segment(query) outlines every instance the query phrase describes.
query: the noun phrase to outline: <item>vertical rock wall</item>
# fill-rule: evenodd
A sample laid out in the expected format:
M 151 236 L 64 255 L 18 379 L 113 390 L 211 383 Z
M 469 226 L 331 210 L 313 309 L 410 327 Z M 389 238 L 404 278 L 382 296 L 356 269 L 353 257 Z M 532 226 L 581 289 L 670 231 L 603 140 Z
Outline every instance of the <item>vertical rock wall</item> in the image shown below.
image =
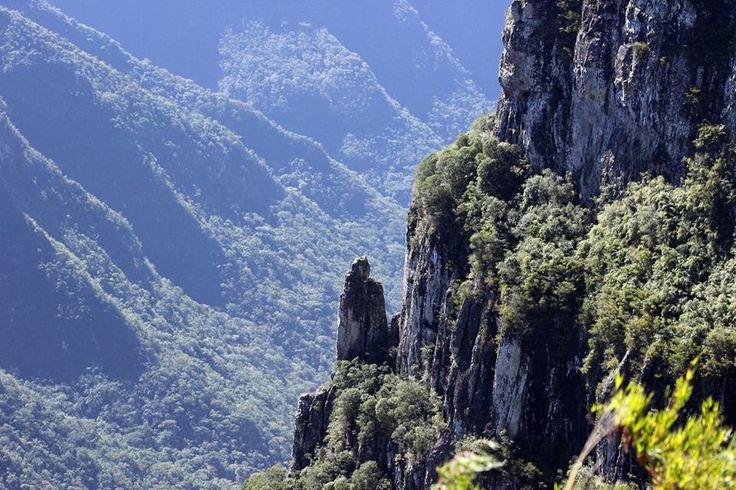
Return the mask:
M 725 0 L 691 0 L 514 0 L 510 8 L 504 33 L 505 49 L 499 71 L 503 94 L 498 109 L 500 138 L 524 146 L 534 166 L 572 173 L 577 177 L 583 197 L 589 198 L 598 193 L 602 184 L 610 184 L 619 190 L 625 182 L 636 179 L 644 171 L 676 179 L 682 175 L 683 167 L 671 163 L 681 161 L 688 151 L 700 124 L 726 122 L 733 136 L 736 126 L 734 111 L 734 44 L 736 25 L 733 7 Z

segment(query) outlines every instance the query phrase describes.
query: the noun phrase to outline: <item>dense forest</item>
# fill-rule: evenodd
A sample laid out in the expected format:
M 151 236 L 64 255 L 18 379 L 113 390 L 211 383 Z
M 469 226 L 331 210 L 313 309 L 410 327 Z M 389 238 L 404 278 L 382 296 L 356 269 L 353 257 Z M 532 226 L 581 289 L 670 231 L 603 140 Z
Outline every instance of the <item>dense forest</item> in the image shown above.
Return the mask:
M 152 55 L 133 42 L 138 58 L 118 41 L 68 15 L 46 1 L 1 0 L 0 9 L 0 238 L 4 253 L 0 273 L 0 488 L 230 488 L 239 486 L 249 473 L 289 460 L 294 399 L 325 381 L 334 356 L 334 314 L 343 272 L 356 253 L 371 253 L 375 269 L 386 277 L 387 307 L 398 308 L 404 237 L 402 199 L 407 200 L 412 172 L 422 156 L 452 139 L 429 119 L 433 98 L 475 86 L 471 75 L 409 5 L 382 10 L 375 20 L 386 29 L 407 26 L 401 56 L 410 60 L 418 50 L 437 60 L 422 73 L 447 81 L 409 101 L 401 85 L 363 59 L 377 54 L 363 49 L 365 38 L 334 31 L 340 20 L 314 28 L 299 27 L 314 10 L 269 12 L 266 3 L 258 11 L 242 10 L 240 3 L 209 5 L 202 16 L 199 2 L 168 4 L 172 15 L 150 15 L 151 31 L 120 32 L 126 41 L 144 40 Z M 178 46 L 146 37 L 184 33 L 202 49 L 183 54 L 206 61 L 199 72 L 174 63 L 167 70 L 150 59 L 181 59 Z M 455 125 L 465 125 L 488 99 L 477 86 L 447 106 Z M 291 80 L 267 88 L 264 78 L 247 78 L 253 65 L 302 67 Z M 166 7 L 165 2 L 125 2 L 114 7 L 118 19 Z M 315 119 L 332 120 L 360 105 L 366 108 L 353 126 L 312 124 Z M 267 41 L 274 47 L 298 40 L 293 49 L 259 51 L 249 45 Z M 179 15 L 197 17 L 202 30 L 182 30 Z M 68 5 L 92 24 L 96 6 Z M 253 57 L 236 60 L 236 49 L 249 49 Z M 304 90 L 287 98 L 287 83 Z M 302 134 L 312 127 L 331 130 L 325 133 Z M 285 99 L 273 101 L 271 91 L 283 91 Z M 293 15 L 285 28 L 277 15 Z M 378 184 L 395 181 L 395 191 Z M 396 140 L 382 149 L 380 139 Z M 423 103 L 427 112 L 411 113 Z
M 480 113 L 491 108 L 498 89 L 493 70 L 487 70 L 486 63 L 496 63 L 501 49 L 499 31 L 503 22 L 503 7 L 484 8 L 478 0 L 466 0 L 448 13 L 444 2 L 395 0 L 379 2 L 356 0 L 336 4 L 328 0 L 236 1 L 207 0 L 182 4 L 175 0 L 133 0 L 114 6 L 99 0 L 58 0 L 54 3 L 79 20 L 110 34 L 140 58 L 147 58 L 166 69 L 245 102 L 288 129 L 317 140 L 333 156 L 364 177 L 380 191 L 394 197 L 405 207 L 409 200 L 414 170 L 422 157 L 454 139 Z M 469 25 L 480 25 L 485 29 L 467 30 Z

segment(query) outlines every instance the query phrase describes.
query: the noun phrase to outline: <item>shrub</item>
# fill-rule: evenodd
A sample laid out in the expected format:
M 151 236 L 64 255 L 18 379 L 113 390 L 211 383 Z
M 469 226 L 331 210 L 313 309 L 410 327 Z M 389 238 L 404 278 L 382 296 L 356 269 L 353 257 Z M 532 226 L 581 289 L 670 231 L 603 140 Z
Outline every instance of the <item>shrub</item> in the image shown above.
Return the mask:
M 637 56 L 646 56 L 651 53 L 651 49 L 648 43 L 640 41 L 632 43 L 632 48 L 634 52 Z
M 616 423 L 623 431 L 625 444 L 633 450 L 640 465 L 648 471 L 654 489 L 700 490 L 732 488 L 736 485 L 736 446 L 732 437 L 732 431 L 724 425 L 719 413 L 719 404 L 709 398 L 702 403 L 700 414 L 688 418 L 683 425 L 677 425 L 692 394 L 691 382 L 693 374 L 692 370 L 678 380 L 670 402 L 664 410 L 650 411 L 651 397 L 640 384 L 633 383 L 621 390 L 621 378 L 616 379 L 618 391 L 607 405 L 600 410 L 612 411 Z

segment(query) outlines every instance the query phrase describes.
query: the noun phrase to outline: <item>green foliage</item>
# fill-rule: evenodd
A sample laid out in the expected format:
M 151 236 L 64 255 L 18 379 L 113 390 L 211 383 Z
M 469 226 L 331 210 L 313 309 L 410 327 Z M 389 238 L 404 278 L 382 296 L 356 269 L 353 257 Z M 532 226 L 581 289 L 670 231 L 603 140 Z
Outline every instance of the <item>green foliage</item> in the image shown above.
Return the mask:
M 686 375 L 678 380 L 670 401 L 663 410 L 650 411 L 652 397 L 641 384 L 633 383 L 622 389 L 622 376 L 616 378 L 616 391 L 607 404 L 596 407 L 595 411 L 601 414 L 601 422 L 623 432 L 623 444 L 633 452 L 639 464 L 648 472 L 650 486 L 657 490 L 700 490 L 733 488 L 736 484 L 736 440 L 731 429 L 725 426 L 719 412 L 719 404 L 709 398 L 702 403 L 700 413 L 687 417 L 685 408 L 694 392 L 691 384 L 693 371 L 689 370 Z M 433 490 L 476 490 L 480 488 L 474 483 L 481 474 L 503 468 L 505 464 L 489 453 L 498 451 L 500 447 L 496 443 L 486 442 L 489 450 L 475 443 L 438 469 L 439 481 Z M 604 482 L 589 465 L 573 469 L 564 489 L 626 490 L 639 487 L 633 484 Z M 603 437 L 597 435 L 589 452 Z M 611 428 L 603 427 L 600 434 L 611 433 Z M 581 455 L 581 462 L 587 456 L 586 452 Z M 563 488 L 555 484 L 556 489 Z
M 415 165 L 423 155 L 439 147 L 465 127 L 471 118 L 490 107 L 488 99 L 460 73 L 455 73 L 453 83 L 448 84 L 433 78 L 452 54 L 439 55 L 447 48 L 438 46 L 426 47 L 439 56 L 435 69 L 428 70 L 394 60 L 395 65 L 414 73 L 435 92 L 435 97 L 426 99 L 428 111 L 412 114 L 389 96 L 369 67 L 358 54 L 348 49 L 326 29 L 300 24 L 289 29 L 272 30 L 267 23 L 252 21 L 233 26 L 224 33 L 219 46 L 222 71 L 221 84 L 224 91 L 246 101 L 291 129 L 320 141 L 330 153 L 361 174 L 374 186 L 402 202 L 408 201 Z M 346 21 L 354 16 L 345 13 L 361 9 L 345 5 L 339 9 Z M 403 29 L 394 33 L 405 42 L 412 36 L 411 31 Z M 425 91 L 406 94 L 414 100 L 425 100 Z M 375 15 L 381 16 L 384 8 L 390 13 L 390 7 L 375 8 Z M 411 39 L 413 43 L 427 42 L 422 39 Z M 321 124 L 313 124 L 316 117 Z M 297 107 L 303 110 L 288 110 Z
M 672 183 L 660 177 L 643 176 L 640 181 L 630 184 L 620 199 L 591 210 L 577 202 L 577 192 L 571 180 L 546 171 L 535 174 L 528 172 L 522 155 L 513 147 L 496 143 L 489 134 L 469 133 L 448 150 L 457 173 L 437 168 L 440 157 L 428 157 L 428 174 L 435 178 L 431 189 L 418 187 L 417 192 L 447 189 L 442 215 L 430 207 L 422 207 L 423 219 L 433 223 L 424 232 L 440 234 L 447 229 L 458 230 L 467 242 L 467 278 L 452 287 L 457 307 L 467 295 L 488 294 L 501 320 L 501 335 L 520 336 L 528 340 L 543 338 L 555 355 L 565 356 L 568 345 L 574 345 L 585 331 L 589 344 L 583 370 L 593 388 L 625 359 L 624 371 L 639 376 L 645 385 L 675 380 L 693 357 L 701 356 L 701 376 L 698 381 L 698 394 L 716 391 L 726 398 L 736 385 L 736 303 L 734 240 L 736 217 L 736 151 L 729 143 L 724 125 L 705 124 L 700 127 L 692 156 L 686 160 L 687 172 L 680 182 Z M 612 488 L 591 474 L 590 487 Z M 712 405 L 707 405 L 702 417 L 710 416 Z M 462 166 L 457 156 L 467 155 Z M 661 392 L 656 405 L 662 406 Z M 467 165 L 473 160 L 475 171 Z
M 564 490 L 639 490 L 639 486 L 631 482 L 618 482 L 612 483 L 608 482 L 596 472 L 595 468 L 591 465 L 585 465 L 578 471 L 574 482 L 571 482 L 571 486 Z M 559 485 L 554 488 L 559 490 Z
M 563 61 L 569 63 L 572 61 L 578 32 L 579 32 L 582 18 L 582 0 L 556 0 L 556 20 L 557 30 L 556 35 L 559 40 Z
M 556 5 L 558 12 L 558 30 L 568 38 L 574 38 L 577 34 L 580 27 L 582 4 L 581 0 L 557 0 Z
M 432 490 L 474 490 L 482 488 L 493 488 L 494 481 L 519 481 L 519 488 L 538 488 L 543 487 L 543 474 L 534 464 L 519 457 L 512 448 L 508 441 L 502 439 L 502 443 L 469 435 L 466 435 L 455 444 L 456 455 L 449 461 L 438 468 L 439 481 Z
M 631 185 L 623 199 L 607 205 L 599 214 L 597 222 L 577 250 L 586 268 L 586 293 L 580 318 L 591 334 L 591 348 L 587 365 L 601 364 L 613 369 L 628 351 L 632 352 L 631 369 L 635 370 L 658 359 L 666 366 L 664 374 L 673 379 L 687 367 L 687 360 L 702 352 L 707 364 L 715 362 L 714 345 L 703 345 L 702 340 L 708 335 L 721 338 L 719 358 L 728 353 L 734 354 L 730 340 L 734 328 L 733 320 L 711 321 L 707 302 L 723 305 L 723 294 L 729 292 L 722 280 L 724 268 L 729 268 L 733 245 L 735 198 L 733 168 L 736 161 L 730 149 L 722 147 L 722 127 L 704 126 L 696 143 L 697 148 L 708 149 L 713 153 L 700 152 L 688 160 L 689 173 L 680 186 L 674 186 L 658 178 Z
M 589 225 L 588 211 L 575 204 L 576 194 L 572 183 L 546 170 L 542 175 L 535 176 L 527 180 L 519 199 L 518 216 L 512 234 L 518 245 L 508 251 L 503 262 L 499 265 L 501 301 L 500 310 L 503 327 L 519 333 L 540 328 L 550 323 L 550 319 L 557 318 L 559 324 L 571 324 L 582 296 L 584 281 L 583 263 L 575 254 L 576 245 L 584 236 Z
M 697 86 L 691 86 L 687 91 L 685 95 L 684 108 L 690 115 L 693 119 L 697 120 L 702 119 L 706 109 L 706 104 L 705 97 L 701 88 Z
M 463 134 L 454 147 L 450 147 L 428 157 L 421 163 L 416 174 L 415 193 L 415 201 L 425 217 L 432 217 L 429 221 L 430 230 L 435 231 L 452 222 L 454 208 L 465 190 L 469 182 L 474 178 L 476 169 L 475 159 L 482 149 L 481 143 L 476 139 L 472 140 Z
M 386 366 L 366 364 L 356 360 L 351 362 L 343 361 L 337 363 L 332 382 L 336 395 L 324 445 L 317 450 L 310 465 L 292 478 L 287 478 L 277 471 L 277 476 L 293 488 L 306 490 L 324 488 L 358 490 L 392 488 L 383 469 L 374 461 L 359 461 L 359 448 L 379 448 L 382 444 L 393 443 L 399 453 L 411 460 L 418 460 L 426 457 L 445 426 L 441 413 L 440 399 L 422 383 L 416 380 L 403 378 L 395 374 Z M 272 475 L 267 472 L 254 475 L 246 483 L 246 489 L 269 479 Z
M 512 199 L 516 192 L 530 175 L 529 165 L 524 156 L 522 150 L 518 146 L 503 142 L 499 142 L 494 139 L 486 139 L 483 143 L 483 153 L 477 160 L 477 187 L 483 194 L 493 196 L 505 201 Z
M 431 448 L 444 424 L 440 415 L 441 409 L 439 398 L 418 381 L 410 379 L 404 379 L 390 372 L 387 368 L 355 362 L 350 363 L 340 362 L 333 382 L 338 391 L 328 431 L 328 448 L 335 450 L 355 448 L 355 441 L 359 444 L 369 443 L 377 438 L 387 438 L 398 445 L 401 451 L 411 458 L 424 457 Z M 353 440 L 348 436 L 354 431 L 357 435 L 357 439 Z
M 440 416 L 441 406 L 438 398 L 430 393 L 424 385 L 412 380 L 402 380 L 393 385 L 394 380 L 387 380 L 390 384 L 385 384 L 379 392 L 374 407 L 371 403 L 363 406 L 367 409 L 361 414 L 371 422 L 374 416 L 380 427 L 404 451 L 412 458 L 424 457 L 428 454 L 436 440 L 443 422 Z
M 631 185 L 622 199 L 604 206 L 596 215 L 578 203 L 573 182 L 548 171 L 533 176 L 518 147 L 495 141 L 489 133 L 475 131 L 462 135 L 455 145 L 425 159 L 419 170 L 415 197 L 424 232 L 463 234 L 469 246 L 467 282 L 456 289 L 464 296 L 489 286 L 499 292 L 498 308 L 505 331 L 519 335 L 529 335 L 540 330 L 564 335 L 580 325 L 590 332 L 591 349 L 586 364 L 614 368 L 627 351 L 633 351 L 633 370 L 656 358 L 664 359 L 669 374 L 682 371 L 683 363 L 708 334 L 707 351 L 718 347 L 720 355 L 731 352 L 733 335 L 726 325 L 713 329 L 712 322 L 703 324 L 705 300 L 693 298 L 694 290 L 700 298 L 726 285 L 705 285 L 708 275 L 729 255 L 733 242 L 734 217 L 733 154 L 725 145 L 725 127 L 704 124 L 694 145 L 699 152 L 688 160 L 689 173 L 678 187 L 660 178 L 649 178 Z M 706 364 L 725 365 L 715 359 L 731 358 L 705 352 Z
M 518 191 L 520 186 L 530 174 L 529 165 L 520 149 L 516 146 L 499 142 L 490 135 L 492 116 L 482 116 L 474 126 L 479 129 L 460 135 L 455 144 L 425 158 L 417 169 L 414 193 L 414 203 L 425 229 L 420 231 L 451 233 L 455 230 L 462 232 L 462 224 L 465 220 L 460 213 L 469 212 L 483 204 L 473 201 L 481 196 L 485 198 L 491 196 L 504 201 L 511 199 Z
M 492 453 L 499 449 L 498 444 L 492 441 L 483 441 L 479 444 L 477 440 L 474 446 L 474 450 L 467 450 L 458 453 L 449 461 L 437 469 L 439 480 L 437 484 L 433 485 L 433 490 L 481 490 L 475 481 L 479 475 L 503 467 L 505 463 L 497 459 Z
M 694 356 L 701 355 L 703 388 L 730 390 L 736 380 L 736 327 L 732 313 L 736 308 L 736 260 L 734 256 L 735 156 L 721 125 L 703 125 L 695 142 L 696 153 L 687 161 L 688 172 L 677 185 L 651 176 L 630 184 L 622 198 L 593 210 L 579 204 L 573 179 L 546 171 L 532 173 L 518 148 L 495 141 L 487 131 L 475 130 L 460 136 L 454 145 L 424 160 L 419 171 L 414 204 L 419 218 L 417 233 L 447 237 L 450 231 L 467 242 L 467 278 L 452 287 L 459 296 L 488 291 L 501 322 L 501 335 L 514 335 L 530 341 L 543 338 L 555 356 L 564 356 L 585 330 L 590 344 L 585 369 L 592 387 L 627 357 L 626 369 L 648 383 L 674 379 Z M 358 448 L 394 446 L 408 459 L 421 462 L 444 427 L 438 399 L 421 383 L 398 377 L 385 367 L 355 363 L 339 363 L 333 381 L 337 393 L 325 443 L 317 452 L 311 465 L 294 478 L 295 488 L 351 488 L 367 478 L 382 479 L 381 468 L 358 460 Z M 652 397 L 640 398 L 641 392 L 630 391 L 616 403 L 629 411 L 621 423 L 641 432 L 633 450 L 650 458 L 665 448 L 676 462 L 676 446 L 691 447 L 673 425 L 682 404 L 673 404 L 650 423 L 642 414 Z M 545 477 L 532 463 L 514 458 L 508 447 L 490 459 L 471 443 L 456 447 L 462 454 L 440 470 L 442 488 L 472 488 L 475 473 L 492 468 L 534 485 Z M 693 440 L 706 445 L 713 434 L 724 437 L 714 417 L 715 405 L 707 401 L 700 418 L 684 424 L 684 431 L 694 431 Z M 681 479 L 691 468 L 669 461 L 655 472 Z M 625 488 L 607 484 L 583 467 L 583 488 Z M 651 430 L 669 413 L 666 427 L 674 436 Z M 680 387 L 675 400 L 685 400 Z
M 707 123 L 700 126 L 698 133 L 698 136 L 694 143 L 695 148 L 702 151 L 711 152 L 715 152 L 720 151 L 727 142 L 728 137 L 728 133 L 725 125 L 721 124 L 707 124 Z
M 635 54 L 639 56 L 646 56 L 651 53 L 651 49 L 648 43 L 639 41 L 641 42 L 636 42 L 631 45 L 633 49 Z
M 733 488 L 736 484 L 736 444 L 731 429 L 725 427 L 719 413 L 719 404 L 709 398 L 703 402 L 699 414 L 691 416 L 682 422 L 686 405 L 691 398 L 693 389 L 691 383 L 693 373 L 691 369 L 686 375 L 678 380 L 670 401 L 666 408 L 658 411 L 650 411 L 652 396 L 639 384 L 633 383 L 621 390 L 622 378 L 617 378 L 617 391 L 608 404 L 598 410 L 609 411 L 614 414 L 616 424 L 620 426 L 624 434 L 624 444 L 630 446 L 640 464 L 649 473 L 652 486 L 659 490 L 700 490 Z
M 390 481 L 384 477 L 378 467 L 377 463 L 373 461 L 369 461 L 360 465 L 351 476 L 349 490 L 390 490 L 391 486 Z
M 283 466 L 277 466 L 272 467 L 265 471 L 254 475 L 245 482 L 241 490 L 289 490 L 291 489 L 287 471 Z
M 397 203 L 382 197 L 357 175 L 332 159 L 317 143 L 284 130 L 244 104 L 209 91 L 127 54 L 117 43 L 37 2 L 9 2 L 24 14 L 12 13 L 0 5 L 0 82 L 4 103 L 0 124 L 3 157 L 0 242 L 8 240 L 27 254 L 10 254 L 26 288 L 13 288 L 19 295 L 18 305 L 3 289 L 16 281 L 2 280 L 3 344 L 27 364 L 51 363 L 50 356 L 33 347 L 36 338 L 60 351 L 53 376 L 68 372 L 73 358 L 80 369 L 65 382 L 32 379 L 4 354 L 0 392 L 0 487 L 111 488 L 224 488 L 289 457 L 294 401 L 302 391 L 323 382 L 334 352 L 334 310 L 346 268 L 355 255 L 371 252 L 376 274 L 384 278 L 391 310 L 398 305 L 405 214 Z M 121 324 L 140 344 L 140 358 L 105 332 L 107 325 Z M 8 211 L 16 209 L 39 242 L 28 241 L 5 226 Z M 125 383 L 98 367 L 99 359 L 117 360 L 126 376 Z M 83 355 L 78 339 L 87 340 L 92 358 Z M 7 342 L 13 328 L 21 332 L 20 343 Z M 43 291 L 44 284 L 62 295 L 59 300 Z M 39 322 L 42 303 L 52 314 Z M 62 316 L 74 327 L 66 330 Z
M 706 282 L 696 286 L 693 291 L 693 297 L 686 305 L 678 323 L 678 332 L 674 340 L 674 345 L 672 349 L 675 366 L 684 366 L 688 360 L 700 355 L 699 372 L 705 380 L 730 379 L 736 378 L 736 332 L 733 315 L 736 310 L 736 259 L 733 258 L 715 268 Z
M 466 237 L 470 252 L 468 257 L 469 273 L 467 283 L 459 288 L 465 294 L 472 294 L 477 288 L 497 287 L 500 292 L 499 308 L 504 329 L 517 334 L 530 334 L 554 317 L 560 325 L 573 326 L 584 285 L 583 261 L 575 254 L 577 244 L 585 235 L 590 225 L 589 211 L 576 203 L 577 193 L 572 182 L 549 171 L 534 176 L 521 150 L 516 146 L 496 141 L 488 132 L 471 132 L 461 136 L 455 145 L 427 158 L 420 168 L 415 197 L 417 205 L 426 225 L 425 233 L 446 233 L 451 230 Z

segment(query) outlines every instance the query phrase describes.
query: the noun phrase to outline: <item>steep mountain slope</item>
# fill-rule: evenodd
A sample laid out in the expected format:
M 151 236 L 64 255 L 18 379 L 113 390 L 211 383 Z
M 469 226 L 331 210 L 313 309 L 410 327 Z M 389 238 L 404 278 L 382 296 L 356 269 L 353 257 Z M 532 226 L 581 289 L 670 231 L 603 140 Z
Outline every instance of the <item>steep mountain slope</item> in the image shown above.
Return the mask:
M 593 429 L 592 406 L 605 402 L 613 390 L 615 373 L 637 380 L 656 393 L 652 404 L 661 408 L 669 397 L 665 389 L 697 358 L 699 362 L 691 411 L 709 396 L 718 401 L 723 418 L 732 425 L 736 419 L 736 323 L 731 311 L 736 298 L 733 285 L 736 221 L 736 154 L 723 125 L 700 127 L 696 153 L 686 161 L 687 173 L 680 187 L 652 177 L 628 187 L 620 199 L 596 209 L 585 208 L 571 179 L 530 169 L 520 148 L 493 139 L 493 119 L 421 164 L 410 217 L 404 307 L 387 328 L 387 318 L 374 313 L 381 302 L 375 280 L 360 271 L 370 269 L 358 260 L 346 279 L 338 325 L 338 357 L 330 384 L 299 399 L 291 474 L 271 470 L 246 482 L 245 489 L 255 488 L 266 479 L 272 488 L 312 488 L 331 484 L 358 486 L 372 480 L 380 488 L 424 489 L 437 480 L 436 468 L 455 452 L 484 447 L 483 438 L 496 441 L 501 470 L 482 476 L 484 488 L 548 488 L 563 476 Z M 611 429 L 588 461 L 589 471 L 605 481 L 646 481 L 625 435 Z
M 736 422 L 736 327 L 733 279 L 736 250 L 736 134 L 732 122 L 733 21 L 736 7 L 722 2 L 569 2 L 514 0 L 504 36 L 506 45 L 501 66 L 503 93 L 497 117 L 482 118 L 452 145 L 426 158 L 418 168 L 409 217 L 403 307 L 390 323 L 371 312 L 377 303 L 375 280 L 355 271 L 368 270 L 358 259 L 346 280 L 338 326 L 338 357 L 331 382 L 299 401 L 291 473 L 271 471 L 245 483 L 246 490 L 269 478 L 272 488 L 311 488 L 329 484 L 358 488 L 370 481 L 378 488 L 426 489 L 437 479 L 436 467 L 455 452 L 479 446 L 479 438 L 498 441 L 502 470 L 485 474 L 480 483 L 489 488 L 548 488 L 563 476 L 593 427 L 592 406 L 604 402 L 613 390 L 616 373 L 638 381 L 654 392 L 653 405 L 661 408 L 669 398 L 665 388 L 699 358 L 691 413 L 709 396 L 716 400 L 727 423 Z M 586 462 L 602 482 L 631 481 L 643 486 L 646 477 L 626 436 L 612 430 Z M 365 344 L 364 340 L 387 329 L 389 342 Z M 689 52 L 707 41 L 713 42 L 701 57 Z
M 259 327 L 198 304 L 155 272 L 129 222 L 63 174 L 56 165 L 31 148 L 3 112 L 2 129 L 3 238 L 17 251 L 3 280 L 3 319 L 3 351 L 0 402 L 3 424 L 3 481 L 6 487 L 54 485 L 69 487 L 155 486 L 164 484 L 227 485 L 241 469 L 244 461 L 256 461 L 279 447 L 267 441 L 279 432 L 279 419 L 289 412 L 251 412 L 256 405 L 280 406 L 279 392 L 258 392 L 248 373 L 264 369 L 250 360 L 264 357 L 262 347 L 267 341 Z M 205 438 L 233 452 L 220 458 Z M 259 374 L 277 387 L 282 376 L 265 371 Z M 232 339 L 233 346 L 217 345 L 212 341 L 223 336 Z M 152 447 L 170 448 L 165 456 L 151 451 Z M 231 363 L 227 358 L 236 358 L 242 365 Z M 158 471 L 140 471 L 147 466 Z M 179 474 L 186 466 L 188 476 Z
M 325 31 L 306 26 L 300 26 L 284 33 L 275 33 L 262 23 L 251 23 L 238 31 L 229 31 L 224 34 L 221 43 L 223 78 L 220 83 L 221 90 L 232 97 L 247 101 L 288 127 L 318 140 L 332 153 L 350 163 L 351 167 L 367 177 L 370 182 L 386 193 L 405 201 L 411 185 L 410 177 L 416 161 L 443 141 L 429 126 L 413 116 L 385 91 L 363 60 L 345 49 L 334 36 Z
M 27 2 L 20 0 L 6 0 L 6 4 L 49 29 L 58 32 L 79 47 L 120 71 L 134 77 L 141 86 L 154 94 L 175 100 L 178 104 L 202 113 L 227 124 L 228 128 L 247 142 L 249 147 L 264 159 L 272 174 L 282 180 L 287 187 L 296 187 L 332 216 L 348 219 L 382 211 L 388 204 L 381 203 L 377 193 L 339 163 L 331 159 L 319 145 L 310 139 L 285 130 L 241 101 L 227 98 L 217 93 L 210 92 L 188 80 L 176 76 L 150 63 L 139 61 L 126 52 L 116 41 L 101 33 L 81 24 L 44 2 Z M 347 186 L 354 190 L 349 194 L 340 193 L 335 190 Z
M 86 366 L 95 365 L 104 373 L 114 379 L 131 380 L 139 376 L 142 369 L 139 340 L 113 301 L 101 291 L 99 286 L 68 254 L 58 239 L 72 233 L 72 216 L 84 215 L 88 218 L 73 231 L 84 235 L 101 234 L 111 254 L 115 254 L 130 276 L 139 278 L 143 282 L 150 282 L 150 270 L 132 260 L 140 255 L 140 243 L 128 233 L 128 224 L 120 217 L 93 199 L 79 186 L 63 177 L 56 167 L 29 148 L 7 117 L 2 107 L 2 195 L 2 243 L 7 259 L 3 261 L 2 290 L 4 320 L 3 341 L 0 347 L 2 367 L 15 367 L 23 376 L 49 378 L 58 381 L 67 381 L 86 373 Z
M 140 56 L 149 57 L 166 68 L 212 86 L 216 85 L 234 97 L 246 101 L 286 127 L 317 139 L 330 153 L 371 180 L 379 189 L 404 203 L 408 202 L 414 167 L 425 154 L 451 140 L 479 114 L 490 108 L 487 89 L 479 86 L 448 45 L 429 29 L 413 6 L 405 0 L 378 3 L 365 1 L 338 3 L 325 1 L 245 2 L 190 2 L 183 6 L 178 2 L 129 2 L 112 6 L 95 0 L 68 2 L 62 0 L 54 2 L 80 19 L 115 35 Z M 500 6 L 495 15 L 501 17 Z
M 291 0 L 275 3 L 261 0 L 245 3 L 232 0 L 193 2 L 184 5 L 168 0 L 155 3 L 136 1 L 110 5 L 98 0 L 58 1 L 52 2 L 74 17 L 119 39 L 137 56 L 150 58 L 155 63 L 213 89 L 220 78 L 217 50 L 221 35 L 228 27 L 239 28 L 244 22 L 255 21 L 265 22 L 273 31 L 286 21 L 294 27 L 303 22 L 328 30 L 349 50 L 366 60 L 386 89 L 413 112 L 421 115 L 420 105 L 430 109 L 432 99 L 449 87 L 467 77 L 456 59 L 473 59 L 476 64 L 484 63 L 483 56 L 473 56 L 481 48 L 468 41 L 460 43 L 457 49 L 432 36 L 432 28 L 442 28 L 451 36 L 474 36 L 479 45 L 488 40 L 498 48 L 496 52 L 500 54 L 500 38 L 498 30 L 490 29 L 472 34 L 461 32 L 462 22 L 476 12 L 476 18 L 486 19 L 492 17 L 495 23 L 503 22 L 506 5 L 484 5 L 474 0 L 461 0 L 455 10 L 429 0 L 419 2 L 393 1 L 374 3 L 363 0 L 336 4 L 320 0 L 307 4 Z M 497 82 L 494 75 L 487 76 L 488 82 L 477 86 L 483 92 L 496 93 Z M 449 26 L 440 26 L 436 20 L 444 17 Z M 403 76 L 397 75 L 396 64 L 401 64 Z M 425 15 L 434 21 L 425 24 Z M 439 87 L 435 92 L 429 87 Z
M 502 40 L 498 33 L 502 31 L 505 20 L 505 13 L 508 6 L 506 2 L 489 3 L 482 0 L 459 0 L 455 2 L 448 2 L 441 0 L 412 0 L 412 4 L 417 10 L 422 21 L 451 47 L 455 56 L 472 74 L 472 78 L 492 101 L 496 101 L 499 96 L 498 74 L 496 70 L 503 48 Z
M 329 361 L 334 332 L 330 325 L 342 266 L 355 249 L 384 250 L 382 269 L 397 276 L 402 239 L 400 207 L 372 190 L 363 179 L 333 159 L 316 142 L 285 130 L 244 104 L 213 93 L 128 54 L 115 41 L 68 18 L 43 2 L 0 1 L 0 96 L 2 100 L 2 149 L 0 153 L 3 248 L 9 255 L 0 275 L 3 319 L 1 412 L 5 486 L 52 484 L 61 487 L 220 488 L 235 485 L 251 470 L 287 458 L 292 398 L 317 382 Z

